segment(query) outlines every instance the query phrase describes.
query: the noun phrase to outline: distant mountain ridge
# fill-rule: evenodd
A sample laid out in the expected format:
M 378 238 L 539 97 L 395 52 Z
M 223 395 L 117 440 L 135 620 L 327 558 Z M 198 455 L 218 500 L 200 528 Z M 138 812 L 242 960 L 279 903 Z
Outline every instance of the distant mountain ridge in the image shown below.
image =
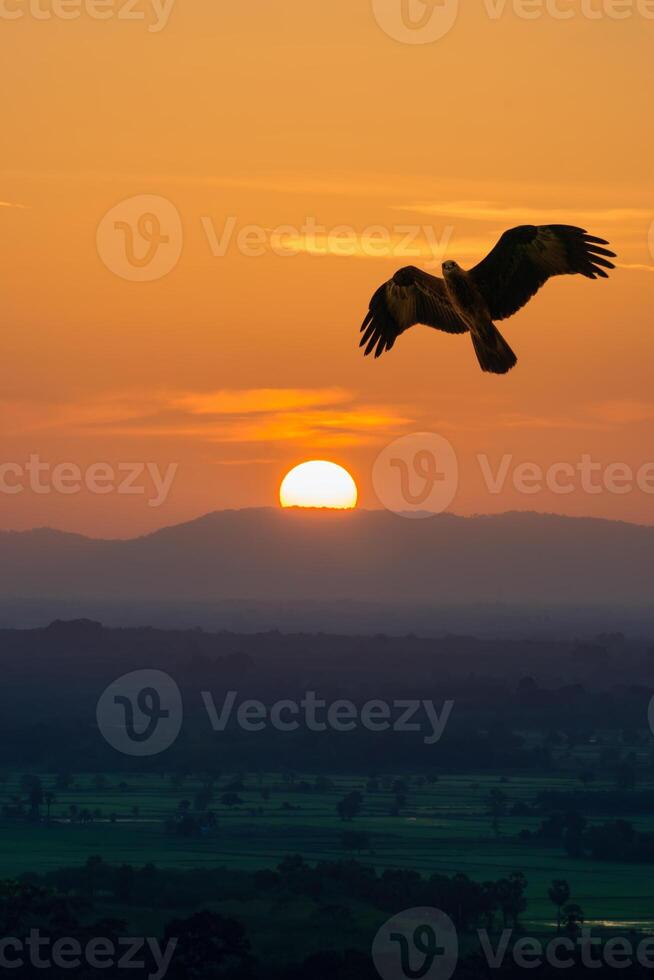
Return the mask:
M 48 529 L 19 532 L 0 532 L 0 598 L 87 599 L 146 601 L 209 602 L 246 599 L 272 601 L 351 601 L 395 604 L 412 603 L 594 603 L 650 604 L 654 579 L 654 528 L 604 520 L 529 513 L 464 518 L 446 514 L 423 520 L 403 519 L 384 511 L 321 512 L 254 509 L 217 512 L 131 540 L 98 540 Z

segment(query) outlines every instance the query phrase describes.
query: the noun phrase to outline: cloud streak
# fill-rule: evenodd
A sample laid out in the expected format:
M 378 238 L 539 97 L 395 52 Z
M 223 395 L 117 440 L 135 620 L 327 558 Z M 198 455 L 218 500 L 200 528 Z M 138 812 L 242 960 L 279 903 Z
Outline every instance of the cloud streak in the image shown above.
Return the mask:
M 129 396 L 109 398 L 94 403 L 53 405 L 26 403 L 0 403 L 3 413 L 22 420 L 21 433 L 65 433 L 83 437 L 103 438 L 116 435 L 135 438 L 188 439 L 213 445 L 220 444 L 304 444 L 310 449 L 373 445 L 385 440 L 389 431 L 400 431 L 413 421 L 411 415 L 386 405 L 360 403 L 356 393 L 339 388 L 295 389 L 255 389 L 223 389 L 212 392 L 183 392 L 140 394 L 131 401 Z
M 653 210 L 645 208 L 594 208 L 581 210 L 564 206 L 553 208 L 535 208 L 531 204 L 517 207 L 486 201 L 462 201 L 420 202 L 412 204 L 396 206 L 394 210 L 407 211 L 482 222 L 532 223 L 536 221 L 544 223 L 571 223 L 573 214 L 575 221 L 591 223 L 596 222 L 623 223 L 651 219 Z

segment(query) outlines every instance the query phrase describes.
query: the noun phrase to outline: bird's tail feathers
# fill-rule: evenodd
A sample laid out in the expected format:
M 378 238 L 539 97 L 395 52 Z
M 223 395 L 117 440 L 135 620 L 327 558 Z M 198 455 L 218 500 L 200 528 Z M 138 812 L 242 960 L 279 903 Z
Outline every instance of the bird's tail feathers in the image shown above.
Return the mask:
M 490 323 L 483 335 L 476 332 L 471 332 L 474 348 L 482 371 L 497 374 L 504 374 L 510 371 L 517 363 L 517 357 L 495 325 Z

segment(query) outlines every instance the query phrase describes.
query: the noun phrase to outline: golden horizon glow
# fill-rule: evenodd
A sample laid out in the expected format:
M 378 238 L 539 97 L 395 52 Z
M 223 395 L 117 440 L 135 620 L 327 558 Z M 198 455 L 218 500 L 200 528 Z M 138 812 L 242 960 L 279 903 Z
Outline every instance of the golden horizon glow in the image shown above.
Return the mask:
M 652 495 L 641 493 L 558 493 L 545 481 L 540 492 L 522 493 L 512 475 L 521 464 L 573 466 L 585 455 L 639 469 L 650 461 L 654 430 L 652 298 L 654 294 L 654 127 L 646 126 L 653 26 L 633 1 L 629 17 L 590 19 L 580 10 L 563 21 L 546 13 L 525 21 L 512 3 L 496 4 L 498 19 L 489 18 L 487 4 L 463 4 L 452 31 L 434 43 L 404 44 L 384 31 L 374 14 L 401 1 L 259 4 L 210 3 L 136 4 L 151 20 L 94 17 L 85 3 L 78 19 L 62 19 L 52 0 L 37 5 L 53 17 L 32 16 L 29 0 L 13 0 L 24 16 L 3 23 L 2 77 L 13 98 L 3 117 L 4 147 L 0 185 L 0 244 L 3 357 L 0 361 L 1 527 L 19 531 L 44 525 L 92 537 L 132 538 L 218 510 L 273 505 L 284 471 L 304 460 L 334 459 L 356 476 L 359 508 L 379 508 L 371 473 L 383 447 L 409 433 L 436 432 L 453 443 L 462 476 L 453 509 L 462 515 L 527 510 L 653 524 Z M 373 293 L 401 267 L 413 264 L 439 276 L 443 257 L 472 268 L 490 251 L 506 228 L 525 223 L 577 224 L 610 241 L 619 265 L 608 281 L 558 277 L 501 328 L 520 361 L 503 379 L 481 374 L 469 339 L 416 326 L 376 363 L 361 357 L 358 329 Z M 119 469 L 131 462 L 177 473 L 161 504 L 147 467 L 135 493 L 57 493 L 13 492 L 12 466 L 24 467 L 34 453 L 52 468 L 62 463 L 88 470 L 99 462 Z M 164 243 L 137 224 L 157 198 Z M 619 84 L 603 85 L 601 100 L 589 100 L 589 82 L 599 67 Z M 434 98 L 434 64 L 438 65 L 456 98 Z M 117 227 L 105 218 L 126 203 Z M 555 51 L 557 71 L 544 71 Z M 489 473 L 501 491 L 488 492 Z
M 313 460 L 300 464 L 289 471 L 282 482 L 279 495 L 282 508 L 318 508 L 347 510 L 356 508 L 358 498 L 358 491 L 355 481 L 345 468 L 332 462 L 321 460 Z

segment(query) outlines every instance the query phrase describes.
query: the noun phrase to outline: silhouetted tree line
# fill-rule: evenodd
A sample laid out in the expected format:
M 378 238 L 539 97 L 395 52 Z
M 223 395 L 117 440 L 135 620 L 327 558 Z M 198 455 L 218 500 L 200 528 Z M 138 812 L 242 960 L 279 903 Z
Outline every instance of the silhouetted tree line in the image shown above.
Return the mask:
M 609 791 L 582 792 L 546 791 L 538 794 L 535 800 L 536 805 L 544 809 L 574 809 L 590 814 L 651 814 L 654 810 L 654 790 L 627 792 L 621 790 Z
M 56 869 L 40 875 L 29 873 L 20 878 L 26 887 L 48 889 L 70 903 L 103 900 L 122 904 L 127 907 L 178 908 L 196 908 L 204 903 L 219 900 L 254 900 L 265 896 L 280 900 L 289 896 L 305 898 L 331 906 L 357 899 L 389 914 L 408 907 L 434 906 L 446 911 L 460 928 L 467 930 L 480 923 L 491 929 L 497 924 L 514 927 L 526 908 L 525 890 L 527 882 L 519 871 L 499 880 L 477 883 L 461 873 L 450 877 L 438 873 L 427 878 L 412 870 L 389 869 L 379 873 L 372 867 L 354 861 L 323 861 L 311 866 L 299 855 L 286 857 L 275 869 L 252 872 L 222 868 L 179 869 L 159 868 L 152 863 L 141 867 L 108 865 L 100 856 L 91 856 L 83 866 Z
M 574 810 L 552 812 L 542 821 L 536 832 L 524 831 L 520 835 L 523 840 L 550 845 L 561 844 L 570 857 L 589 858 L 599 861 L 642 862 L 647 863 L 654 862 L 654 833 L 636 830 L 632 823 L 624 819 L 610 820 L 603 823 L 589 826 L 586 818 Z
M 333 771 L 335 758 L 353 772 L 375 772 L 382 757 L 388 770 L 436 768 L 451 772 L 511 768 L 532 772 L 549 770 L 553 754 L 570 751 L 610 721 L 623 746 L 648 744 L 647 707 L 652 694 L 647 644 L 624 644 L 607 658 L 617 669 L 589 670 L 588 663 L 597 659 L 597 643 L 587 648 L 561 642 L 493 641 L 458 636 L 440 639 L 265 634 L 254 636 L 146 629 L 103 629 L 98 623 L 56 623 L 43 630 L 0 631 L 0 664 L 4 685 L 0 700 L 0 765 L 58 772 L 74 765 L 76 771 L 143 771 L 144 761 L 118 755 L 104 741 L 94 721 L 99 694 L 120 675 L 143 667 L 164 670 L 177 680 L 184 698 L 185 720 L 182 733 L 171 749 L 147 762 L 149 771 L 210 768 L 218 745 L 241 770 L 290 768 L 316 772 Z M 278 732 L 269 727 L 264 736 L 242 731 L 233 720 L 224 733 L 214 734 L 200 697 L 202 691 L 211 691 L 219 704 L 227 691 L 238 691 L 239 700 L 256 699 L 267 705 L 288 698 L 300 701 L 309 690 L 328 702 L 349 697 L 359 708 L 368 700 L 430 699 L 437 705 L 454 699 L 454 710 L 439 744 L 425 745 L 423 733 L 371 733 L 360 727 L 349 733 Z M 526 731 L 546 733 L 539 745 L 517 733 Z M 601 770 L 617 768 L 621 759 L 610 760 L 608 748 Z M 627 787 L 631 778 L 628 765 L 620 777 Z M 580 778 L 592 780 L 596 773 L 581 773 Z M 623 684 L 625 675 L 641 683 Z
M 460 934 L 476 927 L 511 927 L 520 936 L 520 917 L 526 910 L 524 875 L 516 873 L 495 882 L 473 883 L 465 875 L 421 877 L 413 871 L 387 871 L 381 875 L 355 862 L 323 863 L 311 868 L 298 856 L 288 858 L 275 870 L 248 875 L 223 871 L 185 872 L 161 870 L 150 865 L 140 869 L 112 868 L 93 856 L 82 869 L 66 869 L 48 874 L 49 886 L 38 880 L 0 881 L 0 936 L 25 937 L 35 928 L 53 944 L 57 939 L 76 939 L 82 947 L 98 937 L 105 937 L 118 947 L 121 937 L 135 935 L 123 920 L 93 919 L 93 903 L 110 888 L 113 899 L 123 901 L 128 893 L 150 904 L 162 885 L 188 885 L 181 894 L 197 889 L 197 875 L 219 890 L 210 896 L 213 901 L 233 893 L 242 897 L 246 878 L 252 892 L 281 898 L 293 896 L 325 901 L 337 895 L 368 901 L 384 912 L 406 907 L 433 904 L 448 912 L 456 923 Z M 295 964 L 289 949 L 289 964 L 275 965 L 258 960 L 242 923 L 202 907 L 183 918 L 178 915 L 167 922 L 158 941 L 162 949 L 174 940 L 175 949 L 166 975 L 172 980 L 368 980 L 378 977 L 369 949 L 318 952 Z M 557 932 L 576 937 L 584 912 L 570 900 L 570 888 L 566 881 L 554 881 L 547 894 L 557 909 Z M 479 953 L 463 953 L 453 976 L 459 980 L 489 976 L 491 971 Z M 70 976 L 80 980 L 117 975 L 121 970 L 93 970 L 83 960 L 76 968 L 51 966 L 46 973 L 57 980 Z M 509 955 L 491 974 L 506 980 L 525 975 Z M 145 966 L 129 972 L 132 977 L 152 976 L 156 966 L 147 947 L 138 954 Z M 530 970 L 531 974 L 547 980 L 559 976 L 561 971 L 546 965 Z M 43 976 L 43 968 L 25 963 L 18 973 L 29 980 Z M 565 970 L 567 976 L 578 977 L 588 975 L 579 961 L 580 951 L 571 954 L 577 962 Z M 636 964 L 621 970 L 621 975 L 638 980 L 646 975 L 646 968 Z M 603 977 L 608 971 L 603 966 L 591 972 Z M 201 906 L 204 899 L 196 890 L 195 901 Z M 58 879 L 66 892 L 51 886 Z

